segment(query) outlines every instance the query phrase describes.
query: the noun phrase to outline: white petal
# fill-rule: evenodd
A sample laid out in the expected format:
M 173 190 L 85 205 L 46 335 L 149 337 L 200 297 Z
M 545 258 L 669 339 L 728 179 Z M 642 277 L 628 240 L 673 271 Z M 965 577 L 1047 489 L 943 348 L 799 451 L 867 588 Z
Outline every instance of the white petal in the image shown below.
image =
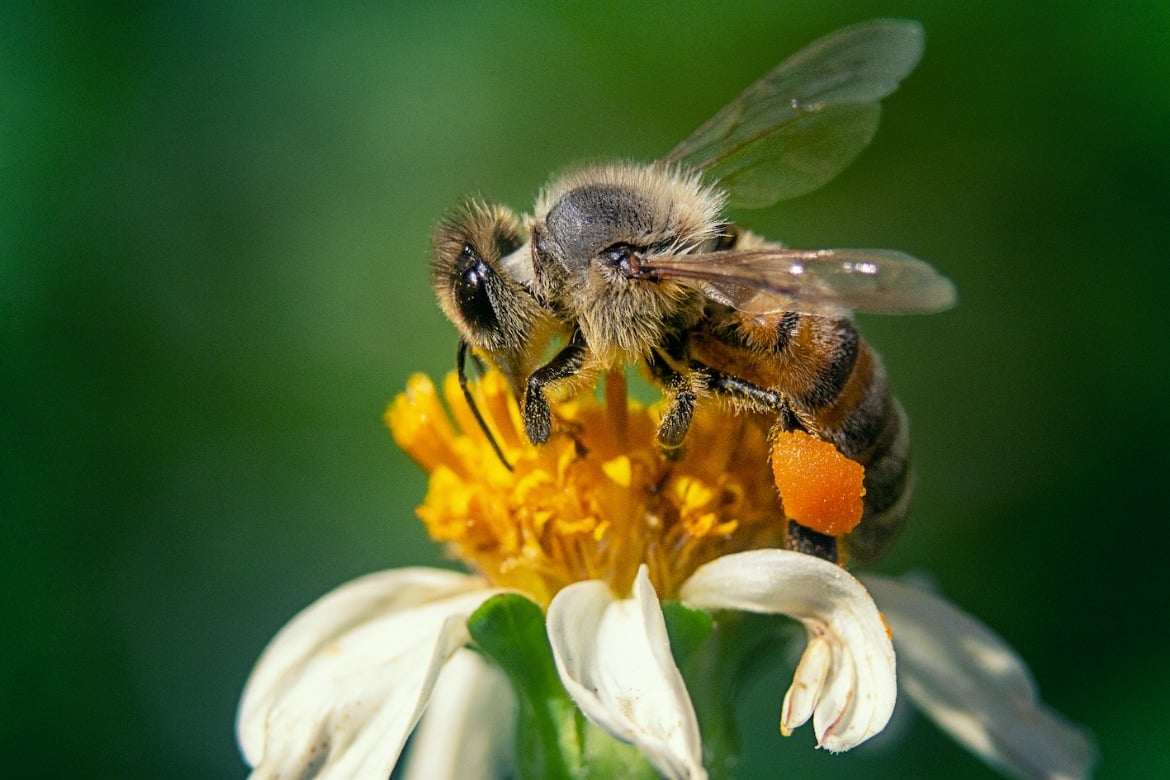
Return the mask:
M 486 780 L 504 776 L 513 756 L 516 702 L 512 687 L 501 671 L 474 652 L 463 650 L 455 653 L 442 671 L 423 717 L 415 731 L 407 758 L 404 780 Z
M 658 770 L 670 778 L 705 778 L 697 719 L 681 676 L 673 659 L 660 605 L 644 564 L 639 570 L 630 600 L 618 600 L 606 584 L 599 581 L 578 582 L 563 589 L 552 600 L 547 613 L 548 633 L 558 671 L 567 691 L 587 717 L 613 736 L 636 745 Z
M 271 707 L 276 696 L 300 670 L 301 666 L 337 638 L 376 615 L 386 614 L 449 595 L 483 587 L 482 580 L 452 571 L 423 568 L 406 568 L 371 574 L 349 582 L 319 599 L 289 622 L 268 645 L 250 676 L 241 701 L 237 723 L 238 739 L 247 760 L 254 765 L 260 761 L 264 742 L 264 713 Z
M 385 778 L 395 764 L 402 746 L 427 702 L 440 668 L 449 656 L 467 641 L 465 618 L 492 594 L 478 578 L 440 570 L 406 569 L 367 576 L 339 588 L 311 605 L 282 630 L 265 650 L 246 687 L 238 718 L 238 735 L 247 760 L 255 767 L 253 777 Z
M 1043 705 L 1027 666 L 998 635 L 942 598 L 907 583 L 869 575 L 864 579 L 879 603 L 892 629 L 900 663 L 902 689 L 915 703 L 953 737 L 993 765 L 1023 778 L 1087 778 L 1096 757 L 1090 736 Z
M 785 550 L 765 549 L 724 556 L 699 568 L 683 585 L 679 595 L 687 604 L 708 609 L 728 609 L 788 615 L 803 622 L 810 638 L 782 714 L 782 730 L 798 726 L 808 707 L 807 696 L 814 696 L 813 721 L 820 746 L 832 751 L 848 750 L 881 731 L 890 718 L 896 698 L 895 658 L 889 635 L 874 602 L 862 584 L 843 569 L 819 558 Z M 824 642 L 831 648 L 831 661 L 819 690 L 812 691 L 814 679 L 820 676 L 819 666 L 824 663 Z
M 795 672 L 793 683 L 786 694 L 782 705 L 781 730 L 785 736 L 789 736 L 795 728 L 805 723 L 813 716 L 814 710 L 832 666 L 833 652 L 831 643 L 820 637 L 815 637 L 809 641 Z

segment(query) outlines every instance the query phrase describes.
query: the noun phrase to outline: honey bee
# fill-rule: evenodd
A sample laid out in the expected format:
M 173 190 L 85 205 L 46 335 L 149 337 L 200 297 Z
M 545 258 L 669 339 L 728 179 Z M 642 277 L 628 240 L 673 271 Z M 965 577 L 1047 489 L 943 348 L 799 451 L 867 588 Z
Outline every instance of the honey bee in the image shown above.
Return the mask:
M 817 189 L 846 167 L 872 139 L 879 119 L 880 103 L 915 66 L 922 52 L 922 29 L 912 21 L 874 20 L 831 33 L 779 64 L 656 163 L 589 166 L 557 177 L 539 195 L 532 216 L 521 219 L 506 209 L 473 202 L 443 222 L 436 234 L 431 279 L 441 306 L 460 331 L 457 369 L 466 389 L 465 362 L 469 349 L 500 367 L 522 398 L 526 434 L 537 445 L 551 437 L 554 422 L 548 397 L 568 396 L 603 372 L 641 363 L 668 398 L 657 436 L 667 457 L 679 457 L 696 404 L 709 393 L 740 410 L 767 414 L 777 430 L 803 430 L 833 443 L 842 454 L 865 465 L 865 511 L 860 525 L 843 540 L 853 560 L 871 560 L 886 547 L 903 525 L 912 487 L 906 417 L 890 390 L 881 361 L 859 335 L 850 312 L 921 313 L 943 310 L 955 302 L 954 286 L 927 264 L 899 251 L 876 249 L 792 250 L 730 223 L 724 215 L 728 206 L 758 208 Z M 837 540 L 790 522 L 790 547 L 838 560 Z M 565 342 L 549 361 L 541 362 L 555 337 Z

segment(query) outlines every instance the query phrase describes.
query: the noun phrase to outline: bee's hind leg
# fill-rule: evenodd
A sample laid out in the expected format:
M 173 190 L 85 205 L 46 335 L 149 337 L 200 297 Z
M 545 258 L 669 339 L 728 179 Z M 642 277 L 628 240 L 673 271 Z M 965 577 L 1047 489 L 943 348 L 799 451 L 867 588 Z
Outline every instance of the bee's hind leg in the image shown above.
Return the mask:
M 790 519 L 786 530 L 785 549 L 803 553 L 821 558 L 832 563 L 840 563 L 840 559 L 837 538 L 818 532 Z
M 720 395 L 740 403 L 748 409 L 765 414 L 776 414 L 779 429 L 785 431 L 795 431 L 810 432 L 807 425 L 801 420 L 787 399 L 782 393 L 759 386 L 732 375 L 704 368 L 707 379 L 707 387 Z
M 776 430 L 810 432 L 782 394 L 753 384 L 734 376 L 718 372 L 708 371 L 708 386 L 716 392 L 755 410 L 776 415 Z M 841 563 L 837 538 L 821 533 L 790 519 L 786 531 L 785 548 L 818 557 L 833 563 Z

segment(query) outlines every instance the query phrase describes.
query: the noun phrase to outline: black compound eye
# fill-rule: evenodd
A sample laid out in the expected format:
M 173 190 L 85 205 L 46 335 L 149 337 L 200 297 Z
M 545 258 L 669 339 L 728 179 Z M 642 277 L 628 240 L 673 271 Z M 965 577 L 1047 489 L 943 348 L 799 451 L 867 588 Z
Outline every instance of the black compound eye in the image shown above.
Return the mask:
M 467 244 L 463 249 L 456 264 L 453 291 L 459 310 L 469 326 L 484 330 L 495 330 L 498 326 L 498 319 L 488 290 L 494 281 L 494 272 L 471 245 Z

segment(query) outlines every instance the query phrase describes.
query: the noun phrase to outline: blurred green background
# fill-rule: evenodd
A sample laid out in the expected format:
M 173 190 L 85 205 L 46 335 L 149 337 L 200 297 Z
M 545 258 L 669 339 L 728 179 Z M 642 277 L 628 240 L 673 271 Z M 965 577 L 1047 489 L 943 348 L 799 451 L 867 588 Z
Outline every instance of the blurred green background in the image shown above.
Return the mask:
M 6 2 L 0 12 L 0 367 L 2 377 L 0 723 L 4 766 L 15 777 L 243 777 L 232 731 L 237 694 L 263 644 L 297 610 L 336 584 L 373 569 L 443 561 L 411 514 L 425 482 L 380 424 L 381 409 L 414 370 L 439 376 L 453 365 L 454 333 L 432 302 L 425 273 L 429 234 L 438 217 L 464 194 L 477 192 L 525 210 L 549 173 L 579 159 L 659 156 L 779 59 L 830 30 L 877 15 L 916 18 L 927 28 L 927 56 L 887 105 L 880 133 L 863 158 L 821 192 L 743 218 L 753 227 L 797 246 L 890 246 L 927 258 L 958 283 L 961 307 L 931 318 L 866 318 L 866 333 L 884 356 L 914 424 L 920 488 L 912 525 L 882 571 L 928 570 L 948 595 L 1002 633 L 1030 662 L 1049 703 L 1096 732 L 1102 777 L 1170 776 L 1164 556 L 1166 441 L 1170 434 L 1165 263 L 1170 232 L 1170 6 L 1165 3 L 882 2 L 714 4 L 446 5 L 430 8 L 193 3 L 98 5 Z M 903 721 L 899 734 L 840 758 L 814 751 L 808 728 L 783 741 L 774 725 L 784 682 L 772 676 L 744 704 L 745 776 L 986 777 L 990 772 L 920 718 Z

